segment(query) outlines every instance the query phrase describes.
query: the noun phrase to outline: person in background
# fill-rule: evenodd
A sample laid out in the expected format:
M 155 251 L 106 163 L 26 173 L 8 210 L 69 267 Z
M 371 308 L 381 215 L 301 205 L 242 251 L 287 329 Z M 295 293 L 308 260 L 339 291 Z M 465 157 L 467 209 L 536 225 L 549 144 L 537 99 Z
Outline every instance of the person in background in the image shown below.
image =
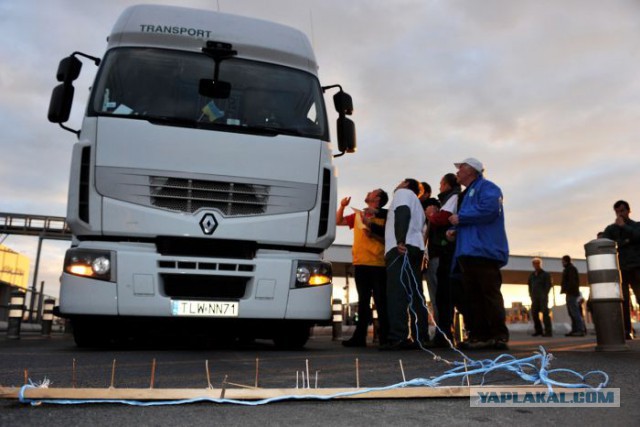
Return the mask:
M 465 298 L 465 323 L 469 332 L 469 339 L 459 344 L 461 348 L 470 350 L 491 348 L 508 349 L 509 332 L 506 325 L 506 316 L 503 297 L 501 293 L 502 277 L 500 269 L 508 262 L 509 251 L 504 220 L 503 203 L 503 194 L 498 186 L 483 177 L 484 166 L 480 161 L 474 158 L 467 158 L 461 162 L 453 164 L 457 167 L 457 182 L 466 187 L 457 213 L 450 216 L 449 221 L 455 228 L 447 231 L 448 238 L 456 240 L 452 272 L 459 268 L 462 287 Z
M 435 301 L 434 317 L 438 326 L 443 333 L 436 331 L 433 343 L 434 347 L 449 347 L 446 338 L 453 343 L 453 326 L 454 306 L 459 299 L 455 295 L 451 272 L 453 255 L 455 250 L 455 242 L 449 241 L 446 237 L 446 231 L 450 227 L 449 220 L 450 216 L 457 213 L 458 199 L 461 188 L 454 173 L 448 173 L 441 178 L 440 185 L 440 191 L 438 198 L 442 208 L 427 207 L 425 212 L 427 217 L 429 232 L 428 248 L 430 260 L 434 258 L 438 259 L 437 274 L 437 287 Z
M 425 209 L 430 206 L 436 206 L 440 207 L 440 203 L 438 199 L 432 197 L 432 187 L 426 182 L 420 182 L 421 191 L 419 194 L 419 199 L 423 209 Z
M 606 227 L 603 233 L 602 237 L 615 241 L 617 245 L 619 264 L 621 274 L 623 303 L 624 326 L 626 338 L 630 340 L 634 338 L 635 333 L 631 324 L 631 315 L 630 311 L 631 301 L 629 287 L 631 287 L 636 297 L 636 302 L 640 305 L 640 224 L 630 218 L 631 209 L 629 203 L 623 200 L 618 200 L 613 206 L 616 216 L 615 222 Z
M 531 310 L 531 314 L 534 325 L 534 332 L 531 336 L 539 336 L 552 337 L 552 325 L 549 313 L 548 300 L 548 296 L 549 292 L 552 288 L 552 282 L 551 275 L 542 268 L 542 260 L 537 257 L 532 260 L 534 270 L 530 275 L 528 281 L 529 295 L 532 301 Z M 544 332 L 540 317 L 540 313 L 542 313 L 544 326 Z
M 407 178 L 396 187 L 385 227 L 385 259 L 387 270 L 387 297 L 389 324 L 389 330 L 386 345 L 381 345 L 380 350 L 403 350 L 429 343 L 427 315 L 420 271 L 424 248 L 423 227 L 425 223 L 424 212 L 418 198 L 420 191 L 420 185 L 415 179 Z M 412 338 L 409 338 L 409 322 L 412 329 Z M 407 315 L 410 310 L 412 315 Z
M 437 299 L 437 274 L 439 263 L 439 255 L 437 249 L 433 246 L 431 238 L 432 232 L 432 228 L 427 218 L 425 233 L 425 246 L 426 246 L 422 268 L 422 273 L 426 282 L 432 309 L 432 315 L 435 322 L 438 318 L 436 301 Z M 432 193 L 432 187 L 426 182 L 421 182 L 422 191 L 419 196 L 419 199 L 426 216 L 427 209 L 439 209 L 440 203 L 438 199 L 431 197 Z
M 388 194 L 383 189 L 374 189 L 368 193 L 365 199 L 366 209 L 344 216 L 344 210 L 350 204 L 351 197 L 342 198 L 336 214 L 336 223 L 340 226 L 347 226 L 354 231 L 354 240 L 352 248 L 354 275 L 358 297 L 358 320 L 353 336 L 341 343 L 347 347 L 366 347 L 368 327 L 372 320 L 372 310 L 370 303 L 372 295 L 378 312 L 379 334 L 381 341 L 386 337 L 388 321 L 386 313 L 386 272 L 384 256 L 384 226 L 388 210 L 382 208 L 388 201 Z
M 579 289 L 579 276 L 577 268 L 572 264 L 570 255 L 566 255 L 562 257 L 563 271 L 561 285 L 561 293 L 565 294 L 567 310 L 571 320 L 571 331 L 565 336 L 584 336 L 586 330 L 582 312 L 581 303 L 583 299 Z

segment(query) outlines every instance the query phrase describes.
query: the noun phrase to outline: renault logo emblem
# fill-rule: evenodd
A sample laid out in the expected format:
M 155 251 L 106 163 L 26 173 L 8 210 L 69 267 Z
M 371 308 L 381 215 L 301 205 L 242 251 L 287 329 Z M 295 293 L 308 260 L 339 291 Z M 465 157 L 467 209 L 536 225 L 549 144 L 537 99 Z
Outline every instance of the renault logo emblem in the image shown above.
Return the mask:
M 204 234 L 209 235 L 213 234 L 218 225 L 218 223 L 213 214 L 208 213 L 203 216 L 199 224 Z

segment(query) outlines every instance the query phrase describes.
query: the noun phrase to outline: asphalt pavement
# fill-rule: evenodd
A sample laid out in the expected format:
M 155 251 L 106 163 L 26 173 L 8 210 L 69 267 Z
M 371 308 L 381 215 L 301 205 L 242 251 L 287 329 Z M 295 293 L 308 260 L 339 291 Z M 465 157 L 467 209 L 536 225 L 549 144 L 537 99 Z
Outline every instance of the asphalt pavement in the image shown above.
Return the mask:
M 310 387 L 325 387 L 377 387 L 398 383 L 403 379 L 440 377 L 450 366 L 445 361 L 460 361 L 463 357 L 449 349 L 433 350 L 435 355 L 419 350 L 381 352 L 372 343 L 366 348 L 345 348 L 324 329 L 318 328 L 303 351 L 279 351 L 268 341 L 216 345 L 212 342 L 160 343 L 139 347 L 100 349 L 78 349 L 69 335 L 54 334 L 50 339 L 28 332 L 15 342 L 0 334 L 0 387 L 21 387 L 25 376 L 36 382 L 48 379 L 51 387 L 138 388 L 150 387 L 153 359 L 156 365 L 153 381 L 156 388 L 206 388 L 209 382 L 218 388 L 226 377 L 228 383 L 255 386 L 257 363 L 259 386 L 265 388 L 292 388 L 301 385 L 301 374 L 309 372 Z M 509 352 L 495 350 L 467 352 L 471 359 L 493 359 L 503 354 L 524 358 L 539 352 L 541 347 L 554 356 L 549 369 L 564 369 L 582 373 L 599 370 L 609 376 L 608 387 L 620 388 L 620 408 L 512 408 L 471 408 L 469 398 L 387 399 L 308 401 L 286 401 L 259 406 L 207 403 L 142 407 L 119 404 L 43 405 L 33 406 L 11 399 L 0 399 L 0 426 L 57 425 L 230 425 L 255 426 L 276 425 L 361 426 L 386 425 L 411 426 L 439 424 L 454 425 L 516 425 L 521 426 L 546 424 L 571 425 L 637 425 L 640 409 L 636 381 L 640 364 L 640 340 L 628 341 L 629 352 L 595 352 L 596 335 L 581 337 L 532 337 L 523 331 L 513 333 Z M 520 385 L 527 384 L 510 372 L 502 371 L 471 378 L 470 385 Z M 575 377 L 559 374 L 554 378 L 567 382 L 576 381 Z M 595 385 L 605 377 L 593 374 L 587 381 Z M 442 385 L 462 385 L 459 378 Z

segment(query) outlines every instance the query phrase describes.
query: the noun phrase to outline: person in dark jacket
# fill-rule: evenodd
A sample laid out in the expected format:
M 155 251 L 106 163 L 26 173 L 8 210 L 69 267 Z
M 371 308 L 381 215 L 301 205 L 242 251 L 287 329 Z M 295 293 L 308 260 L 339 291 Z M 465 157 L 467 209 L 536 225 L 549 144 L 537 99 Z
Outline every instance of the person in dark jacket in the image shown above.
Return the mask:
M 435 303 L 434 317 L 440 330 L 435 332 L 434 347 L 449 347 L 448 341 L 453 341 L 454 305 L 458 306 L 459 292 L 457 284 L 452 281 L 451 272 L 451 266 L 456 243 L 449 241 L 446 237 L 446 231 L 450 227 L 449 220 L 450 216 L 457 213 L 458 197 L 461 190 L 454 173 L 448 173 L 441 178 L 440 185 L 440 191 L 438 199 L 442 205 L 440 209 L 433 207 L 428 207 L 425 211 L 427 218 L 429 234 L 428 247 L 430 262 L 433 258 L 438 260 L 437 273 L 437 284 Z
M 532 260 L 534 270 L 530 275 L 528 281 L 529 295 L 532 301 L 531 310 L 531 315 L 533 320 L 535 332 L 531 335 L 550 337 L 552 336 L 552 326 L 548 304 L 548 298 L 549 292 L 552 288 L 552 280 L 550 274 L 542 268 L 542 260 L 537 257 Z M 540 318 L 540 313 L 542 313 L 544 326 L 544 332 Z
M 583 299 L 579 289 L 579 276 L 577 268 L 572 263 L 569 254 L 562 257 L 563 271 L 561 285 L 561 293 L 566 295 L 566 304 L 568 313 L 571 319 L 571 331 L 565 336 L 585 336 L 585 325 L 582 312 L 581 303 Z
M 631 305 L 629 287 L 633 289 L 638 304 L 640 304 L 640 223 L 633 221 L 630 217 L 631 210 L 627 201 L 619 200 L 613 205 L 616 215 L 616 219 L 614 223 L 606 227 L 602 237 L 615 241 L 617 243 L 619 264 L 621 273 L 623 301 L 623 309 L 625 333 L 627 339 L 633 339 L 634 333 L 631 323 L 630 306 Z
M 453 164 L 458 168 L 457 175 L 458 182 L 467 188 L 461 195 L 462 201 L 456 214 L 450 216 L 449 221 L 455 228 L 447 232 L 448 237 L 456 240 L 452 271 L 459 267 L 463 292 L 465 296 L 465 324 L 469 330 L 469 339 L 459 346 L 465 349 L 482 349 L 487 348 L 508 349 L 509 332 L 506 325 L 504 300 L 500 290 L 502 283 L 501 268 L 508 262 L 509 252 L 504 219 L 502 192 L 498 186 L 483 177 L 484 168 L 481 162 L 474 158 L 468 158 L 461 162 Z
M 426 282 L 432 309 L 432 315 L 434 320 L 438 319 L 437 304 L 437 274 L 439 263 L 439 253 L 435 251 L 431 235 L 434 229 L 427 219 L 425 237 L 425 242 L 426 248 L 424 252 L 424 257 L 422 265 L 422 275 Z M 429 183 L 423 181 L 419 184 L 422 188 L 422 192 L 419 196 L 419 200 L 426 215 L 428 209 L 440 209 L 440 202 L 438 199 L 431 197 L 432 193 L 432 189 Z

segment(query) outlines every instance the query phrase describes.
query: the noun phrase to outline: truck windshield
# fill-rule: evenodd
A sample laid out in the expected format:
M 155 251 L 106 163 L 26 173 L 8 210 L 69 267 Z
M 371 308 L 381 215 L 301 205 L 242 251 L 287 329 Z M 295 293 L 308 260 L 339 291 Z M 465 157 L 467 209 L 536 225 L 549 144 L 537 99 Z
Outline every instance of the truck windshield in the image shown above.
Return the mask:
M 321 88 L 316 77 L 303 71 L 273 64 L 234 58 L 222 61 L 220 65 L 219 80 L 231 83 L 231 95 L 225 99 L 213 99 L 198 94 L 199 79 L 213 79 L 214 61 L 203 54 L 152 48 L 121 48 L 110 51 L 105 59 L 94 87 L 88 111 L 91 116 L 115 116 L 131 119 L 145 120 L 159 124 L 272 135 L 285 134 L 328 140 L 328 129 Z

